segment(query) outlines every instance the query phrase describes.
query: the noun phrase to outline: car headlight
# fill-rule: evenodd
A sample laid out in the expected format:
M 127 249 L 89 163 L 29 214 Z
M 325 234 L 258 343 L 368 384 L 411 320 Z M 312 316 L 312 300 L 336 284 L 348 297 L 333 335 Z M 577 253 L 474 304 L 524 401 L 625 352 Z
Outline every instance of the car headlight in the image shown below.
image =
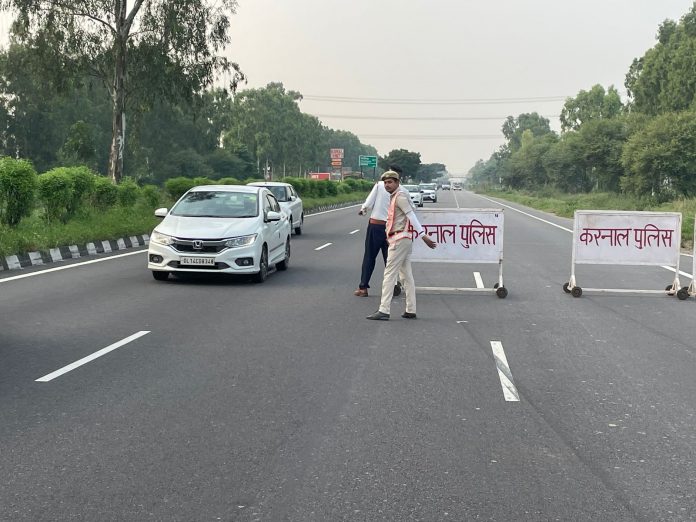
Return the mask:
M 229 239 L 225 242 L 225 246 L 232 248 L 235 248 L 248 246 L 254 243 L 257 237 L 257 234 L 251 234 L 253 235 L 242 236 Z
M 150 241 L 159 244 L 167 246 L 175 243 L 175 239 L 172 237 L 161 233 L 154 230 L 150 238 Z

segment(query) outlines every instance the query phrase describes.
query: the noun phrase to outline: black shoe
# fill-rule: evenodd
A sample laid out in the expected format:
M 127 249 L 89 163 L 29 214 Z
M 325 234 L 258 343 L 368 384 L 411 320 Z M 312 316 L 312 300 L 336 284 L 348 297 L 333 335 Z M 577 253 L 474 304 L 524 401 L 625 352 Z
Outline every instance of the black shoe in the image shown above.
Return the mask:
M 404 312 L 401 316 L 402 318 L 409 319 L 415 319 L 417 318 L 416 313 L 408 312 Z
M 373 320 L 389 320 L 390 318 L 390 314 L 387 314 L 380 311 L 378 311 L 366 317 L 366 319 Z
M 400 282 L 396 282 L 398 283 L 394 286 L 393 293 L 393 297 L 397 297 L 401 295 L 402 291 L 402 286 Z

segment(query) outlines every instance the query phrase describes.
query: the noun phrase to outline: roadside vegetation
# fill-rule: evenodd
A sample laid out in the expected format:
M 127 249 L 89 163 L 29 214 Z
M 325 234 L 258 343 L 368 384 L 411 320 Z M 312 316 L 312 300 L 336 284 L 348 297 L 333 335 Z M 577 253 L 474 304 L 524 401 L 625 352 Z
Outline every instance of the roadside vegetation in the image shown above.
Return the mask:
M 251 180 L 195 178 L 178 177 L 168 180 L 163 188 L 153 185 L 139 186 L 133 179 L 125 178 L 117 185 L 85 167 L 58 167 L 39 176 L 28 161 L 2 158 L 0 162 L 0 255 L 4 256 L 42 250 L 73 244 L 82 244 L 140 234 L 150 233 L 159 221 L 152 212 L 162 206 L 170 207 L 184 192 L 196 185 L 224 184 L 244 184 Z M 307 180 L 300 178 L 285 178 L 303 198 L 305 213 L 316 207 L 361 201 L 372 186 L 372 182 L 351 179 L 341 182 Z
M 640 197 L 613 193 L 599 192 L 576 194 L 569 194 L 549 189 L 536 191 L 520 191 L 496 189 L 490 189 L 486 190 L 478 189 L 477 192 L 514 202 L 563 217 L 573 218 L 575 210 L 616 210 L 678 212 L 682 213 L 682 246 L 689 249 L 693 247 L 694 227 L 694 221 L 696 213 L 696 198 L 679 198 L 674 200 L 661 202 L 651 197 Z

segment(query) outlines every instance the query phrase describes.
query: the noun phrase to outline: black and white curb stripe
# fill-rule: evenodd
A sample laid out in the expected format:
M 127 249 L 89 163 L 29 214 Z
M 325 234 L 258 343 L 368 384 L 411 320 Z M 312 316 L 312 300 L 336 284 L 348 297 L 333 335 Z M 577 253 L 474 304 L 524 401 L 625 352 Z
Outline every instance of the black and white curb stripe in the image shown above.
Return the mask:
M 25 254 L 12 255 L 0 258 L 0 271 L 20 269 L 33 266 L 37 266 L 69 259 L 75 259 L 105 253 L 109 253 L 147 245 L 149 244 L 149 234 L 132 236 L 111 240 L 87 243 L 86 245 L 75 245 L 63 246 L 45 251 L 30 252 Z

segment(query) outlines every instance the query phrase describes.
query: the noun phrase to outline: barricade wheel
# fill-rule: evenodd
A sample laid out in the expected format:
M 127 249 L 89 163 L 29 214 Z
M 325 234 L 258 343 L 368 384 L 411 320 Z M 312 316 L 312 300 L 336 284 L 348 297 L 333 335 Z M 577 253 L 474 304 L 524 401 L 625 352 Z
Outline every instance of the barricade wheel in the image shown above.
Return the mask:
M 495 289 L 497 289 L 499 287 L 499 283 L 495 283 L 493 287 Z
M 684 287 L 677 291 L 677 296 L 679 300 L 686 300 L 689 296 L 689 294 L 688 287 Z
M 582 293 L 582 289 L 580 287 L 574 286 L 571 291 L 571 295 L 576 298 L 581 297 Z
M 496 295 L 500 298 L 505 298 L 508 294 L 508 292 L 506 288 L 504 287 L 500 287 L 496 289 Z
M 566 293 L 571 293 L 571 290 L 569 288 L 569 283 L 567 282 L 563 284 L 563 291 Z
M 673 290 L 673 285 L 671 284 L 666 286 L 665 291 L 670 292 Z M 670 295 L 674 295 L 672 292 Z

